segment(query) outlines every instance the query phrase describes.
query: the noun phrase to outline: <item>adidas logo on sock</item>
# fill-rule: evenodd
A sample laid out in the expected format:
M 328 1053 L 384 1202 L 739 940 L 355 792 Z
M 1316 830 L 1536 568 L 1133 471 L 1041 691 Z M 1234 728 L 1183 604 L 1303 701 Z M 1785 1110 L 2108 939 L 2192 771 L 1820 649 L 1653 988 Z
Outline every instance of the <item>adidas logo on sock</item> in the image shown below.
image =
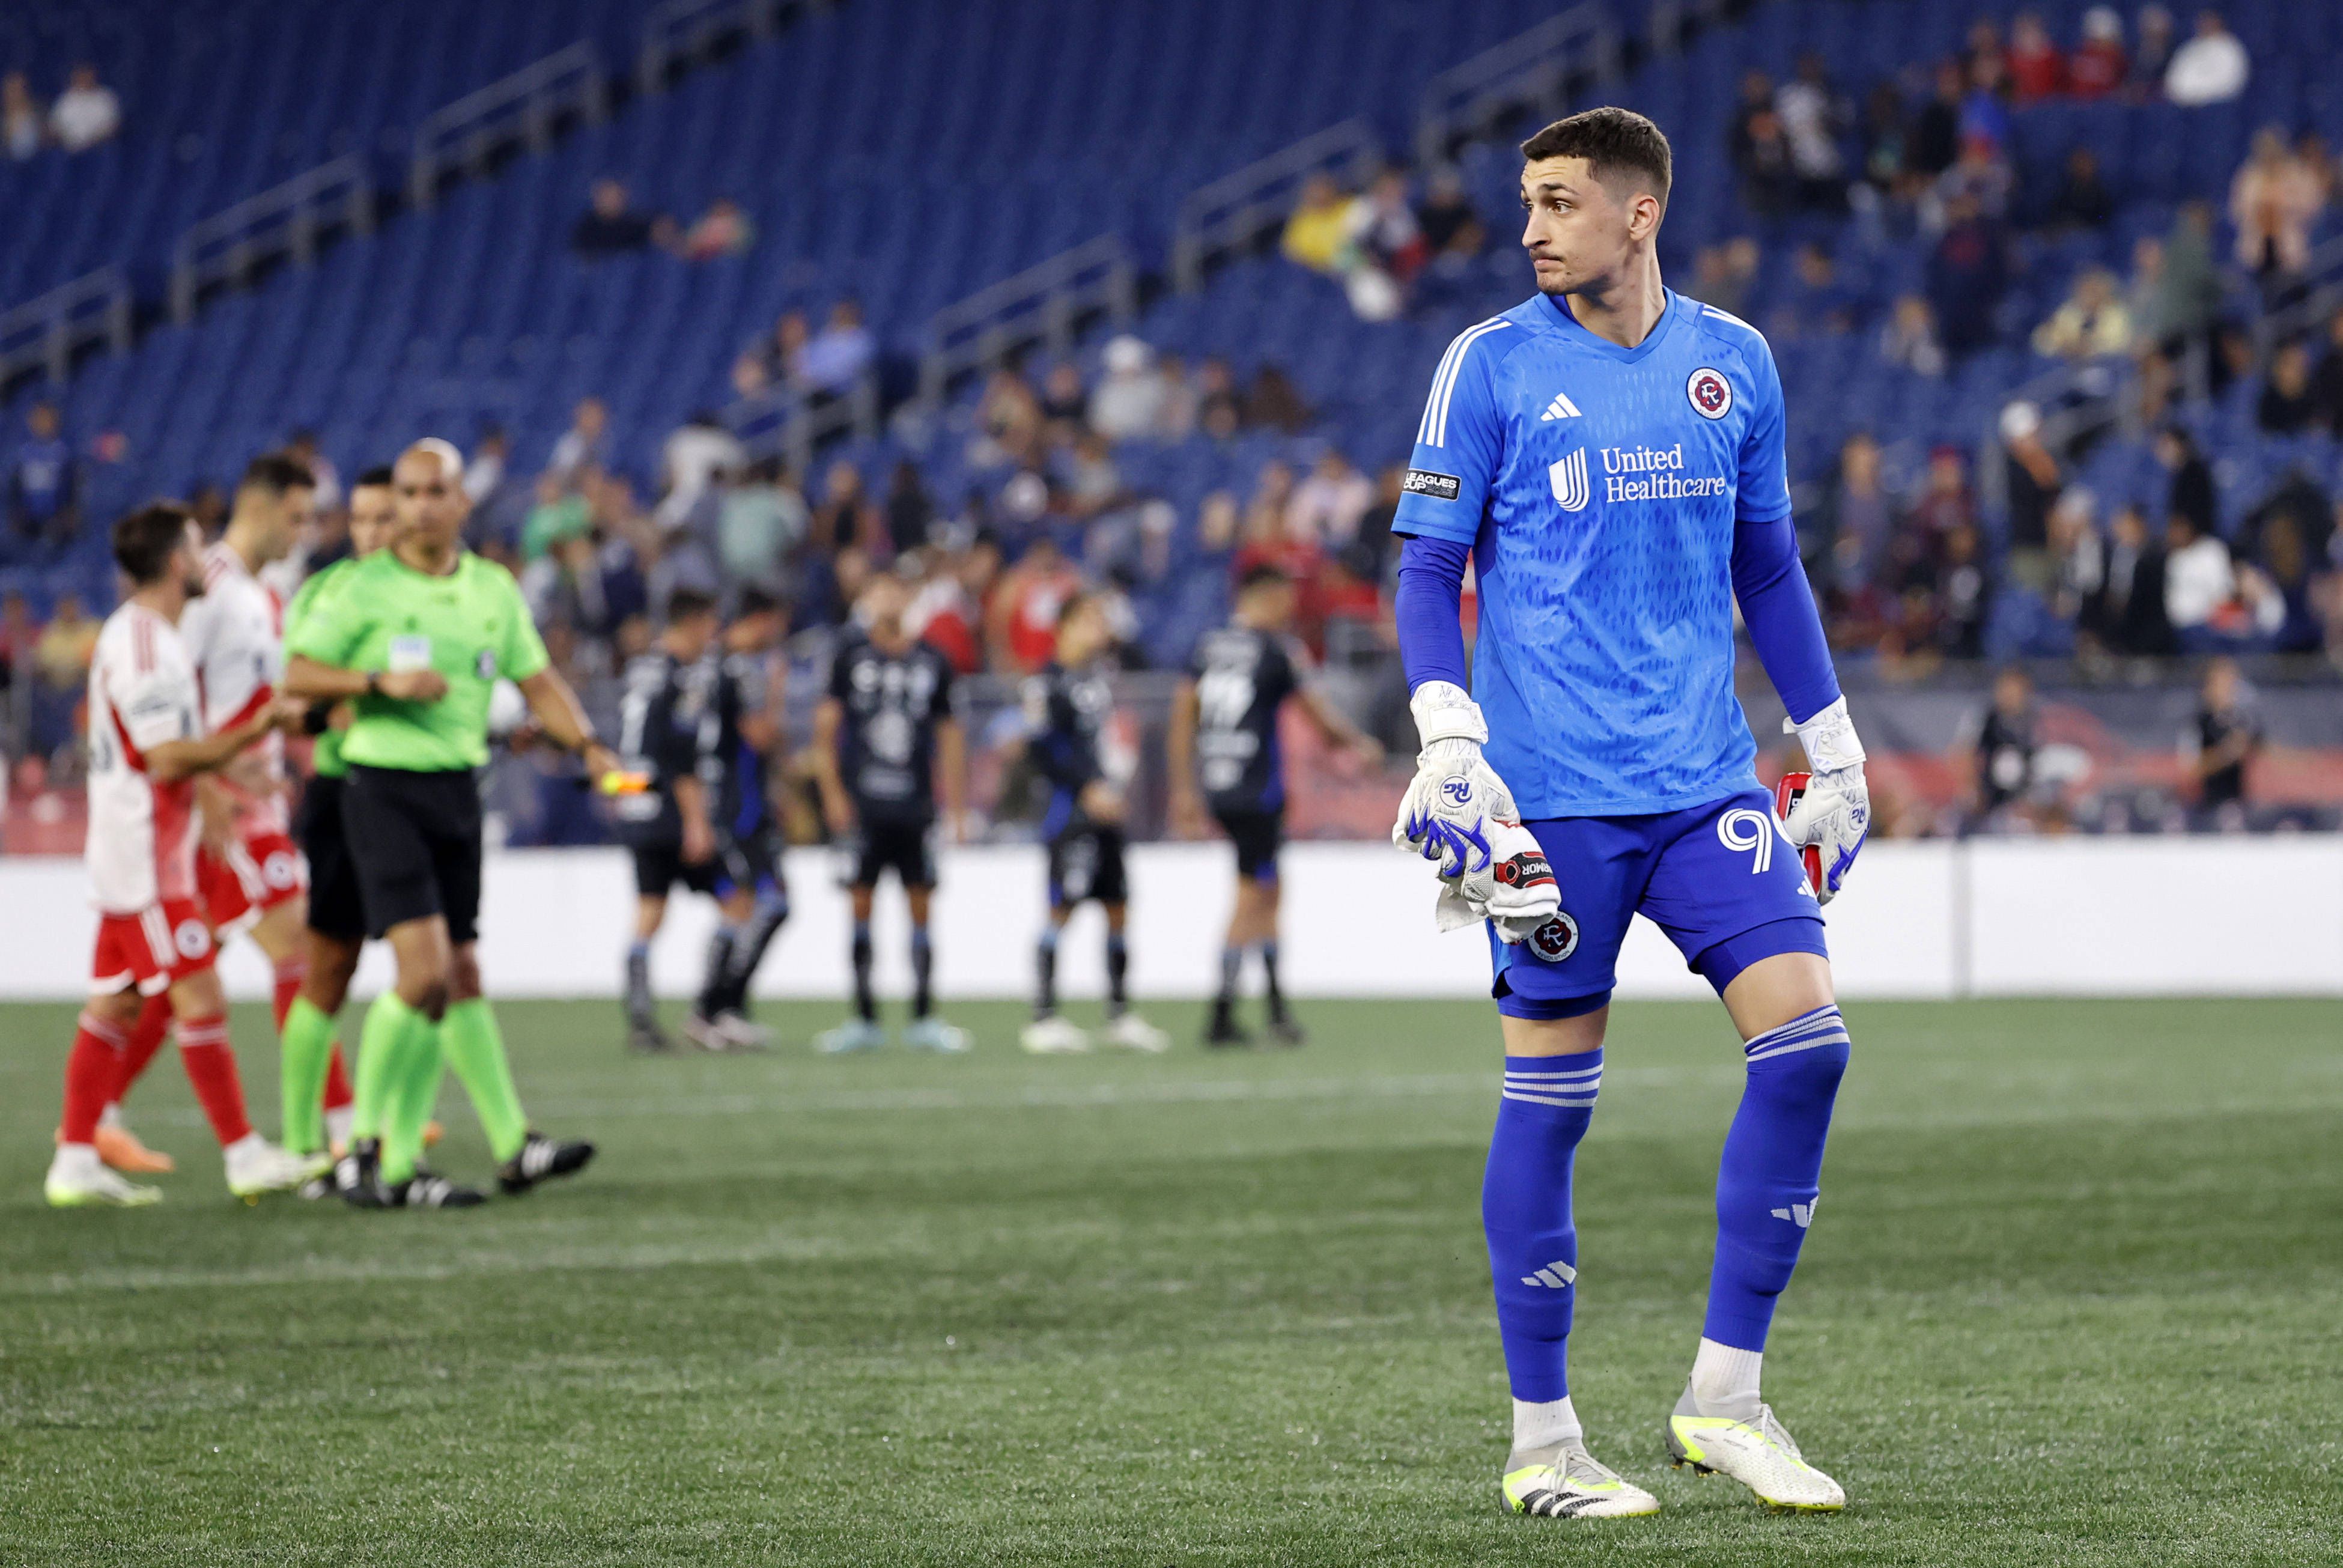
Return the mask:
M 1777 1219 L 1792 1221 L 1801 1230 L 1809 1229 L 1815 1205 L 1812 1203 L 1795 1203 L 1786 1208 L 1777 1208 L 1771 1211 L 1772 1216 Z
M 1580 411 L 1564 394 L 1557 393 L 1541 416 L 1541 422 L 1580 417 Z
M 1561 1261 L 1556 1261 L 1540 1269 L 1534 1274 L 1522 1277 L 1521 1282 L 1530 1286 L 1559 1289 L 1566 1287 L 1574 1282 L 1575 1271 L 1572 1265 Z

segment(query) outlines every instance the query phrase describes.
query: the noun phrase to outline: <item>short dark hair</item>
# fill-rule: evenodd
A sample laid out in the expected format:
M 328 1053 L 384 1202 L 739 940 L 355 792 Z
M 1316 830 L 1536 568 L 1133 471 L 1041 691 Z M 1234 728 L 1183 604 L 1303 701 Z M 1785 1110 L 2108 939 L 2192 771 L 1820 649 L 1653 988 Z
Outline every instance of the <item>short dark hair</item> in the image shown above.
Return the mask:
M 670 590 L 666 606 L 666 620 L 670 625 L 714 614 L 717 608 L 717 601 L 713 595 L 697 588 L 679 586 Z
M 1608 106 L 1586 110 L 1549 124 L 1520 145 L 1524 161 L 1533 162 L 1559 157 L 1584 157 L 1594 177 L 1610 186 L 1624 176 L 1648 186 L 1665 208 L 1672 183 L 1672 154 L 1668 139 L 1653 120 L 1632 110 Z
M 1260 561 L 1246 568 L 1239 578 L 1237 588 L 1239 593 L 1242 594 L 1263 586 L 1291 586 L 1292 578 L 1285 569 L 1272 562 Z
M 287 451 L 263 453 L 248 464 L 239 482 L 238 490 L 259 489 L 275 496 L 280 496 L 294 488 L 317 488 L 316 475 L 306 462 Z
M 779 611 L 781 605 L 777 596 L 765 588 L 755 585 L 748 585 L 740 589 L 735 600 L 734 612 L 736 619 L 750 618 L 759 615 Z
M 376 465 L 361 471 L 353 481 L 353 488 L 363 487 L 392 487 L 395 482 L 394 470 L 389 465 Z
M 1055 625 L 1061 630 L 1071 623 L 1074 617 L 1094 601 L 1097 596 L 1089 590 L 1083 589 L 1071 593 L 1061 605 Z
M 143 588 L 163 578 L 172 557 L 185 542 L 193 515 L 177 501 L 157 500 L 130 512 L 116 522 L 111 535 L 112 551 L 116 563 L 136 586 Z

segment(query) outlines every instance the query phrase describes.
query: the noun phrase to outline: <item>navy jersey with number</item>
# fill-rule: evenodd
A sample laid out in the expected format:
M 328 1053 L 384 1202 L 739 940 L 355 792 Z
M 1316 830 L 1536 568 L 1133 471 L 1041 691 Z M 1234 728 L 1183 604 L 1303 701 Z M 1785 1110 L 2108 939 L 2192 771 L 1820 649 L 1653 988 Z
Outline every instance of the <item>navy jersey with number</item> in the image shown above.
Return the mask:
M 1094 668 L 1069 671 L 1053 661 L 1026 682 L 1022 699 L 1029 733 L 1029 756 L 1052 791 L 1042 827 L 1045 836 L 1055 837 L 1079 818 L 1077 799 L 1084 786 L 1104 776 L 1100 745 L 1102 728 L 1112 707 L 1111 692 L 1103 676 Z
M 1302 658 L 1284 637 L 1233 624 L 1206 636 L 1190 663 L 1199 701 L 1196 743 L 1200 787 L 1214 811 L 1272 811 L 1282 808 L 1286 795 L 1278 721 L 1283 703 L 1300 689 Z
M 721 776 L 717 796 L 718 827 L 737 841 L 744 841 L 773 826 L 767 758 L 742 733 L 743 718 L 766 712 L 782 672 L 778 655 L 765 652 L 732 652 L 722 657 L 718 698 Z
M 843 720 L 839 739 L 841 778 L 863 821 L 924 823 L 935 815 L 933 782 L 936 726 L 953 716 L 953 673 L 948 659 L 932 646 L 918 640 L 898 652 L 888 652 L 868 638 L 858 638 L 840 648 L 833 660 L 828 694 L 842 706 Z
M 724 746 L 729 729 L 723 670 L 713 656 L 687 663 L 660 649 L 634 659 L 627 668 L 618 748 L 628 769 L 645 775 L 651 786 L 641 793 L 618 797 L 613 806 L 623 835 L 639 841 L 679 838 L 682 827 L 673 791 L 679 779 L 698 778 L 708 791 L 711 806 L 721 795 L 724 783 Z

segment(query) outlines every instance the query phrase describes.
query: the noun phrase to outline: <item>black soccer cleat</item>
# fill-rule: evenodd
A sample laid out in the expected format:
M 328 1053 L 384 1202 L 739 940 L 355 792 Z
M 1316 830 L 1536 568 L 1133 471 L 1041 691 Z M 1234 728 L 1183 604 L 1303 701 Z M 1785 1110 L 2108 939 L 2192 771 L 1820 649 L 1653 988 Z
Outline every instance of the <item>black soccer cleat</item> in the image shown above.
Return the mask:
M 584 1168 L 593 1158 L 597 1146 L 586 1141 L 558 1141 L 530 1130 L 520 1151 L 498 1169 L 498 1186 L 506 1195 L 518 1195 L 530 1190 L 540 1181 L 574 1174 Z
M 649 1055 L 673 1054 L 676 1050 L 675 1041 L 650 1019 L 637 1019 L 629 1021 L 627 1046 L 630 1053 Z
M 1226 1003 L 1215 1002 L 1204 1039 L 1205 1047 L 1212 1049 L 1247 1049 L 1254 1044 L 1253 1037 L 1236 1023 L 1232 1009 Z
M 391 1185 L 385 1189 L 386 1206 L 413 1209 L 466 1208 L 483 1204 L 487 1198 L 480 1191 L 456 1184 L 419 1165 L 408 1180 Z
M 1307 1032 L 1281 1005 L 1272 1008 L 1268 1028 L 1272 1040 L 1279 1046 L 1295 1048 L 1304 1045 L 1307 1040 Z
M 334 1171 L 335 1189 L 349 1206 L 364 1209 L 379 1209 L 391 1206 L 379 1175 L 380 1146 L 378 1138 L 355 1140 L 348 1151 L 337 1162 Z

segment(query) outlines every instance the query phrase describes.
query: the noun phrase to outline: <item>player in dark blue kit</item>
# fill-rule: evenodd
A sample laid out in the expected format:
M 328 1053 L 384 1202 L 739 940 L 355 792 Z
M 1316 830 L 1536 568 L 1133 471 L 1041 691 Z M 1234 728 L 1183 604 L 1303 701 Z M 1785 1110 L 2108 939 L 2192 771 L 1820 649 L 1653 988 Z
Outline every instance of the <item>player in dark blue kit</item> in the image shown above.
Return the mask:
M 942 652 L 910 635 L 902 620 L 910 595 L 900 578 L 882 573 L 865 590 L 856 608 L 864 632 L 845 641 L 834 656 L 828 694 L 815 713 L 814 756 L 828 827 L 846 849 L 853 922 L 854 1019 L 820 1037 L 816 1044 L 830 1054 L 868 1049 L 883 1042 L 871 987 L 873 954 L 870 923 L 878 881 L 891 869 L 904 890 L 911 922 L 912 1020 L 903 1032 L 906 1045 L 955 1054 L 970 1049 L 968 1032 L 932 1016 L 930 912 L 937 876 L 931 841 L 937 824 L 937 782 L 940 770 L 945 817 L 957 837 L 964 818 L 967 774 L 965 735 L 954 711 L 953 669 Z
M 1286 785 L 1278 722 L 1286 701 L 1296 698 L 1328 744 L 1346 749 L 1370 768 L 1380 763 L 1383 750 L 1308 683 L 1309 656 L 1289 636 L 1296 596 L 1289 576 L 1266 562 L 1251 568 L 1240 580 L 1232 623 L 1202 639 L 1174 699 L 1167 742 L 1175 823 L 1184 834 L 1202 836 L 1207 814 L 1219 823 L 1235 850 L 1237 888 L 1205 1044 L 1215 1047 L 1247 1046 L 1252 1038 L 1235 1023 L 1234 1008 L 1244 952 L 1257 950 L 1264 974 L 1270 1032 L 1282 1044 L 1299 1045 L 1305 1037 L 1285 1006 L 1278 972 L 1279 855 L 1283 840 Z
M 1515 1422 L 1502 1492 L 1513 1510 L 1559 1518 L 1655 1513 L 1657 1500 L 1591 1458 L 1568 1393 L 1565 1351 L 1581 1267 L 1569 1192 L 1574 1156 L 1595 1104 L 1615 955 L 1632 914 L 1651 918 L 1719 993 L 1745 1049 L 1745 1096 L 1725 1143 L 1715 1200 L 1719 1228 L 1705 1322 L 1685 1392 L 1665 1425 L 1672 1457 L 1733 1477 L 1775 1508 L 1836 1510 L 1842 1489 L 1804 1457 L 1758 1392 L 1766 1331 L 1812 1220 L 1832 1107 L 1849 1040 L 1835 1000 L 1818 900 L 1837 892 L 1868 828 L 1863 759 L 1796 552 L 1785 475 L 1781 386 L 1765 340 L 1743 321 L 1664 287 L 1654 246 L 1672 180 L 1666 138 L 1643 116 L 1604 107 L 1556 122 L 1524 143 L 1522 192 L 1537 295 L 1457 337 L 1435 372 L 1393 530 L 1404 538 L 1397 620 L 1423 749 L 1393 838 L 1437 863 L 1441 927 L 1486 919 L 1507 1062 L 1482 1201 Z M 1755 744 L 1734 691 L 1735 602 L 1813 768 L 1807 790 L 1782 819 L 1754 777 Z M 1468 678 L 1458 614 L 1467 557 L 1476 568 L 1481 632 Z M 1809 886 L 1799 850 L 1816 850 L 1820 887 Z
M 1168 1050 L 1170 1038 L 1128 1008 L 1125 925 L 1129 893 L 1125 857 L 1124 803 L 1121 790 L 1107 778 L 1101 753 L 1101 731 L 1113 704 L 1101 663 L 1113 640 L 1103 608 L 1094 597 L 1077 593 L 1060 608 L 1053 661 L 1025 683 L 1026 757 L 1051 790 L 1041 829 L 1048 847 L 1049 921 L 1038 944 L 1036 1015 L 1020 1034 L 1022 1048 L 1035 1053 L 1075 1053 L 1090 1049 L 1090 1035 L 1057 1012 L 1056 966 L 1060 937 L 1075 910 L 1085 901 L 1097 901 L 1106 920 L 1107 1020 L 1104 1034 L 1109 1042 L 1147 1052 Z

